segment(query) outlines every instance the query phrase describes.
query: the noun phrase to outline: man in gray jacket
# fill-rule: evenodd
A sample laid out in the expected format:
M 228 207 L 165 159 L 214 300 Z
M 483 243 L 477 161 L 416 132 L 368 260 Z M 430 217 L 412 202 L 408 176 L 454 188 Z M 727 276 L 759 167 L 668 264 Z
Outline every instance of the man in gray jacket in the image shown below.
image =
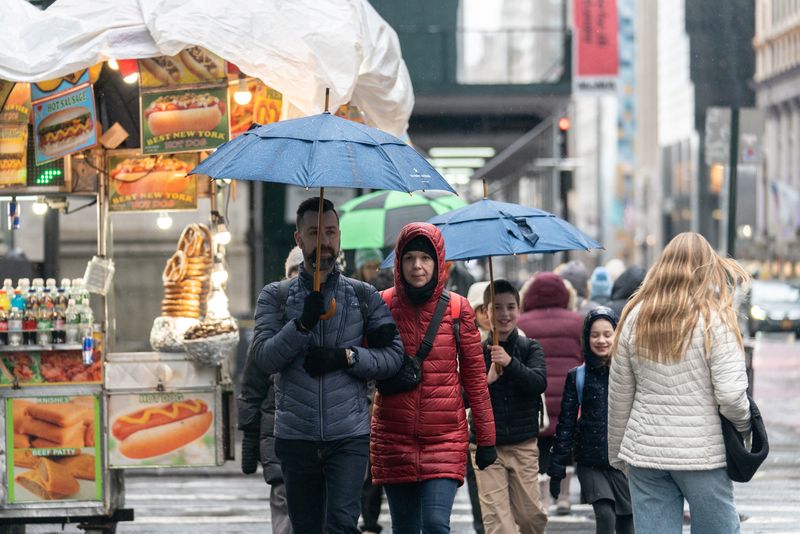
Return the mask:
M 304 259 L 299 275 L 289 283 L 284 303 L 279 282 L 269 284 L 261 292 L 256 307 L 254 337 L 249 356 L 261 372 L 275 374 L 276 417 L 275 422 L 276 453 L 281 462 L 291 521 L 295 534 L 356 533 L 360 509 L 360 492 L 366 470 L 369 451 L 369 413 L 366 392 L 367 380 L 388 378 L 399 370 L 403 356 L 402 343 L 391 315 L 377 291 L 369 285 L 344 277 L 336 264 L 340 240 L 338 215 L 330 201 L 324 200 L 322 226 L 318 228 L 319 198 L 310 198 L 301 203 L 297 211 L 295 241 L 302 250 Z M 312 291 L 313 271 L 318 260 L 321 271 L 321 291 Z M 331 304 L 332 297 L 336 302 L 335 314 L 324 322 L 319 318 Z M 316 242 L 318 231 L 321 235 L 321 255 L 316 259 Z

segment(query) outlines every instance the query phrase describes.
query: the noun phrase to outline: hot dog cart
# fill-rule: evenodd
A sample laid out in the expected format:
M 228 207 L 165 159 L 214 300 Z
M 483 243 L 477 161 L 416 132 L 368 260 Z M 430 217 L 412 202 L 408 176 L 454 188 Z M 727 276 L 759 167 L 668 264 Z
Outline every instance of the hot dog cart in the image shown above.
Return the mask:
M 112 239 L 109 228 L 107 178 L 103 172 L 97 174 L 96 190 L 79 194 L 86 198 L 96 197 L 98 207 L 97 254 L 89 263 L 83 279 L 96 314 L 90 342 L 5 345 L 0 347 L 0 470 L 3 482 L 0 491 L 0 530 L 18 531 L 27 523 L 78 523 L 89 532 L 114 532 L 117 522 L 133 520 L 133 510 L 124 507 L 124 472 L 129 469 L 174 468 L 221 465 L 233 455 L 232 407 L 233 397 L 227 362 L 239 338 L 236 322 L 213 308 L 215 299 L 227 301 L 219 284 L 210 281 L 215 262 L 211 233 L 205 225 L 194 224 L 187 228 L 165 269 L 162 314 L 154 320 L 151 343 L 158 351 L 125 353 L 114 352 L 114 319 L 113 262 L 108 252 Z M 43 194 L 74 195 L 70 183 Z M 32 191 L 6 189 L 2 195 L 15 197 Z M 95 150 L 95 157 L 104 157 L 103 150 Z

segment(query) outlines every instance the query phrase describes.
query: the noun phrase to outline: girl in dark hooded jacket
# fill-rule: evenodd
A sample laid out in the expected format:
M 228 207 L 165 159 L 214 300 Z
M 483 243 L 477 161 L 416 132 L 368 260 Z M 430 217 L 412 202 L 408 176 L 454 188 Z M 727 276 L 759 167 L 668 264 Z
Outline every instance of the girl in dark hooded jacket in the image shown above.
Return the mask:
M 584 321 L 582 345 L 585 365 L 570 370 L 566 379 L 548 474 L 551 478 L 550 491 L 554 499 L 558 498 L 560 482 L 565 476 L 566 468 L 575 446 L 575 460 L 583 498 L 594 507 L 597 534 L 633 533 L 633 518 L 627 479 L 622 472 L 611 467 L 608 458 L 607 422 L 608 412 L 608 388 L 610 353 L 618 318 L 615 312 L 608 307 L 599 306 L 588 313 Z M 578 393 L 578 380 L 582 373 L 583 378 L 582 393 Z

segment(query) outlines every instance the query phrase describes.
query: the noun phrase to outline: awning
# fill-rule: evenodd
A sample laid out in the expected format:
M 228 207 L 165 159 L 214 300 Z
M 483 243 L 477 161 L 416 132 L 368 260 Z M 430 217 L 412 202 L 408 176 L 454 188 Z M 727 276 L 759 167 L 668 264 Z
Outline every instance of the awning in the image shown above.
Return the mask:
M 4 22 L 0 36 L 0 79 L 19 81 L 41 81 L 60 77 L 109 59 L 126 59 L 174 55 L 187 46 L 201 46 L 235 64 L 246 74 L 258 78 L 284 95 L 286 118 L 322 112 L 326 87 L 331 89 L 331 109 L 349 101 L 358 106 L 375 126 L 398 136 L 404 135 L 414 103 L 413 90 L 396 33 L 365 0 L 294 0 L 290 2 L 275 0 L 227 0 L 223 2 L 191 0 L 58 0 L 44 12 L 24 0 L 3 0 L 0 4 L 0 19 Z

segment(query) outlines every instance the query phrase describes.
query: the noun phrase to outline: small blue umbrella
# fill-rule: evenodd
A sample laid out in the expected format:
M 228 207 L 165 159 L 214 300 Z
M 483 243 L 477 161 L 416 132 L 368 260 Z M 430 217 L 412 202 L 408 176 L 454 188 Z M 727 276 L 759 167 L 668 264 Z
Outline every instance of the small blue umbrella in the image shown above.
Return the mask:
M 447 260 L 451 261 L 500 256 L 555 252 L 571 250 L 587 250 L 604 248 L 600 244 L 566 221 L 546 211 L 515 204 L 499 202 L 485 198 L 467 206 L 430 218 L 428 222 L 438 227 L 444 238 Z M 390 268 L 395 260 L 393 251 L 382 264 L 382 268 Z
M 326 91 L 325 113 L 298 119 L 282 121 L 263 126 L 253 125 L 247 132 L 221 146 L 189 173 L 203 174 L 216 179 L 227 178 L 291 184 L 306 187 L 320 187 L 318 227 L 322 226 L 324 187 L 336 187 L 386 189 L 408 192 L 423 190 L 442 190 L 456 193 L 447 182 L 418 152 L 401 140 L 382 131 L 332 115 L 328 111 L 328 92 Z M 319 261 L 314 276 L 314 289 L 318 291 L 320 287 Z M 331 300 L 330 309 L 320 318 L 329 319 L 335 312 L 335 300 Z M 317 243 L 317 257 L 320 256 L 320 231 Z
M 454 261 L 488 257 L 492 309 L 494 308 L 493 269 L 492 256 L 502 256 L 577 250 L 602 249 L 601 245 L 568 222 L 548 212 L 516 204 L 498 202 L 485 198 L 472 204 L 431 218 L 428 222 L 438 227 L 444 239 L 446 260 Z M 382 269 L 393 266 L 395 254 L 393 250 L 382 264 Z M 493 343 L 499 343 L 494 322 L 492 328 Z M 484 182 L 485 197 L 487 192 Z M 500 368 L 495 366 L 499 374 Z

